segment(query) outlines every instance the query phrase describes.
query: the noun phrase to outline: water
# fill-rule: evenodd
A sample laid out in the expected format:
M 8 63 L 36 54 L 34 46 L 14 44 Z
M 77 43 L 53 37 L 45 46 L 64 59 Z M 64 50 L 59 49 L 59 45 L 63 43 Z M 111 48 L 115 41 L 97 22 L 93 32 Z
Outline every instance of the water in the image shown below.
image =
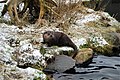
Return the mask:
M 75 68 L 77 72 L 77 73 L 74 74 L 60 73 L 53 74 L 54 79 L 57 80 L 120 80 L 120 57 L 109 57 L 98 55 L 100 56 L 95 56 L 93 59 L 92 63 L 86 68 Z

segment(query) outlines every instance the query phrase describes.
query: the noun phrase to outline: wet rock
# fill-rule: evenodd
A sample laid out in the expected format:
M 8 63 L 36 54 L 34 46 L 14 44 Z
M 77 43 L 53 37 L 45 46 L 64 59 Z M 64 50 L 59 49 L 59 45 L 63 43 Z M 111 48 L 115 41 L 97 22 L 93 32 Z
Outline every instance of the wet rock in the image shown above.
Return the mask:
M 93 50 L 89 48 L 83 48 L 80 50 L 79 51 L 75 58 L 74 58 L 77 62 L 77 64 L 80 64 L 82 66 L 87 66 L 91 61 L 93 57 Z
M 46 69 L 51 70 L 52 70 L 59 72 L 64 72 L 69 69 L 73 68 L 75 65 L 75 60 L 70 57 L 69 57 L 65 55 L 58 55 L 57 57 L 56 55 L 54 61 L 47 65 Z

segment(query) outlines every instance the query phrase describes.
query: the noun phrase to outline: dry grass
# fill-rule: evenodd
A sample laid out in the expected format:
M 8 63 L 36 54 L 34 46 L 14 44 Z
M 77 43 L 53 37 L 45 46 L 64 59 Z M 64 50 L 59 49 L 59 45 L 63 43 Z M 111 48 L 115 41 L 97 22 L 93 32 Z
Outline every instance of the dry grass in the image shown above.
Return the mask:
M 63 0 L 61 3 L 60 2 L 58 7 L 54 9 L 56 13 L 57 12 L 61 17 L 62 19 L 63 15 L 65 15 L 69 17 L 71 14 L 72 13 L 76 11 L 76 9 L 80 8 L 82 3 L 81 1 L 80 1 L 76 3 L 77 2 L 74 3 L 70 2 L 69 4 L 65 4 Z M 60 19 L 60 17 L 54 16 L 58 19 Z M 70 0 L 70 1 L 71 1 L 72 0 Z
M 63 31 L 67 31 L 70 25 L 75 22 L 77 12 L 78 13 L 83 13 L 88 11 L 82 11 L 86 9 L 84 8 L 86 7 L 82 6 L 82 1 L 76 2 L 70 2 L 69 4 L 65 4 L 64 0 L 63 1 L 59 3 L 58 7 L 57 7 L 53 10 L 61 16 L 62 17 L 58 17 L 58 16 L 53 14 L 52 17 L 55 17 L 51 19 L 54 19 L 55 22 L 56 20 L 58 24 L 59 25 L 55 27 L 62 28 Z

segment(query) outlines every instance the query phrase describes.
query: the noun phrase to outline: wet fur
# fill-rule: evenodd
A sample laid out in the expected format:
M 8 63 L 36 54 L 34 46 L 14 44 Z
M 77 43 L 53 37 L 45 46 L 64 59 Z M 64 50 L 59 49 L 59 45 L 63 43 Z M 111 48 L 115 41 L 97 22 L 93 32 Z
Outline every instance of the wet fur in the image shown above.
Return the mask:
M 75 57 L 78 51 L 77 47 L 71 40 L 67 35 L 61 32 L 59 32 L 47 31 L 43 33 L 43 43 L 48 45 L 48 47 L 55 46 L 59 46 L 60 47 L 65 46 L 72 47 L 74 50 L 73 59 Z

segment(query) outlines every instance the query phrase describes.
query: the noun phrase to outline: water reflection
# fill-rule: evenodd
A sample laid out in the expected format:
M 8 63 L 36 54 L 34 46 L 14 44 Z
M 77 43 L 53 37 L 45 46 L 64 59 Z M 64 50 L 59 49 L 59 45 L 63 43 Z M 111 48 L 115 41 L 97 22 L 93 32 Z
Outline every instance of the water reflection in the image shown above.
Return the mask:
M 57 73 L 53 75 L 54 79 L 57 80 L 120 80 L 120 57 L 108 57 L 100 55 L 99 56 L 95 56 L 93 59 L 92 63 L 87 67 L 85 68 L 75 67 L 75 71 L 77 72 L 71 74 L 65 73 Z

